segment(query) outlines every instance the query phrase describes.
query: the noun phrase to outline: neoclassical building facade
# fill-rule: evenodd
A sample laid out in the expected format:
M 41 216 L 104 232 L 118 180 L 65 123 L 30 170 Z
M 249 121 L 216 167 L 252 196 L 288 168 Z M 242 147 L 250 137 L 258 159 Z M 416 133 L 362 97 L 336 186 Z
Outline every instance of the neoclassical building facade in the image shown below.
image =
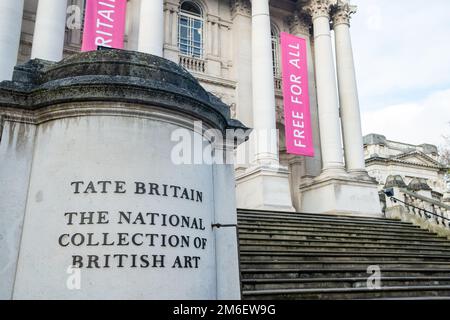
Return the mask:
M 125 49 L 162 56 L 179 64 L 191 72 L 205 88 L 223 100 L 231 108 L 233 116 L 254 130 L 253 137 L 237 151 L 236 175 L 237 205 L 242 208 L 377 215 L 380 211 L 376 183 L 368 176 L 365 166 L 358 96 L 350 33 L 350 18 L 356 8 L 344 0 L 128 0 L 126 26 Z M 0 5 L 0 80 L 11 80 L 14 66 L 35 58 L 56 61 L 80 51 L 85 0 L 1 0 Z M 315 157 L 309 158 L 287 154 L 284 145 L 284 125 L 279 36 L 283 31 L 308 39 L 309 88 Z M 335 41 L 335 55 L 331 42 Z
M 385 188 L 386 183 L 393 177 L 401 178 L 409 190 L 414 191 L 421 191 L 426 190 L 434 200 L 441 201 L 448 199 L 448 187 L 445 177 L 449 169 L 439 161 L 439 156 L 438 149 L 435 145 L 427 144 L 414 145 L 390 140 L 384 136 L 379 134 L 369 134 L 364 137 L 364 149 L 366 165 L 369 175 L 373 177 L 377 180 L 380 191 Z

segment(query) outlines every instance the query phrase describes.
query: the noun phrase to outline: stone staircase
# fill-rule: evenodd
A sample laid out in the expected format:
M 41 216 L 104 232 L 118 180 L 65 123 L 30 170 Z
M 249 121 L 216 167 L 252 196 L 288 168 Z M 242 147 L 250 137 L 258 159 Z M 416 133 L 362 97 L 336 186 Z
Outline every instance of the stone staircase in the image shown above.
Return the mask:
M 406 222 L 391 219 L 274 212 L 239 209 L 238 214 L 242 292 L 243 299 L 388 299 L 435 299 L 450 298 L 450 241 Z M 368 272 L 368 266 L 374 266 L 381 271 L 381 284 L 379 288 L 373 288 L 371 279 L 368 287 L 368 278 L 373 274 Z

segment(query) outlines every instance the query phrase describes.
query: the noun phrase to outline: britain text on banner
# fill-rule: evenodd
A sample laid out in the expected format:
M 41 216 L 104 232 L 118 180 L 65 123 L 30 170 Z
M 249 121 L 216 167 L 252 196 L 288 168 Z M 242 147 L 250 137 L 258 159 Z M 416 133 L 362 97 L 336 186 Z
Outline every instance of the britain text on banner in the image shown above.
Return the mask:
M 87 0 L 86 4 L 85 19 L 83 37 L 82 51 L 89 51 L 96 50 L 98 46 L 122 49 L 124 44 L 124 36 L 126 9 L 126 0 Z

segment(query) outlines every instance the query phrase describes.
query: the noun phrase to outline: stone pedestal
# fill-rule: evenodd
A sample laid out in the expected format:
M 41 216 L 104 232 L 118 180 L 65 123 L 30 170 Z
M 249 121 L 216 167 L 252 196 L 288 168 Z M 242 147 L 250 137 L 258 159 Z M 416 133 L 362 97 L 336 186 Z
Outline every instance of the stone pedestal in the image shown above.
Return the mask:
M 291 193 L 288 182 L 289 174 L 288 169 L 280 166 L 261 166 L 249 168 L 245 173 L 237 175 L 236 181 L 237 207 L 261 210 L 290 211 L 295 211 L 291 201 Z
M 227 130 L 246 129 L 240 122 L 230 119 L 229 108 L 204 90 L 192 76 L 172 62 L 155 56 L 119 50 L 107 50 L 78 54 L 56 64 L 36 60 L 15 69 L 14 82 L 0 83 L 0 114 L 4 120 L 4 134 L 0 143 L 0 179 L 3 183 L 0 187 L 0 240 L 0 262 L 3 267 L 0 276 L 1 298 L 26 299 L 240 299 L 240 294 L 233 165 L 219 162 L 192 162 L 200 154 L 208 154 L 203 150 L 232 150 L 236 145 L 212 140 L 203 134 L 203 130 L 224 134 Z M 203 122 L 202 130 L 198 131 L 198 120 Z M 216 224 L 231 226 L 217 229 Z
M 370 178 L 353 177 L 346 175 L 340 176 L 331 176 L 327 177 L 321 176 L 317 178 L 305 185 L 300 186 L 302 201 L 302 212 L 316 213 L 345 214 L 359 216 L 375 216 L 380 217 L 382 216 L 377 186 Z

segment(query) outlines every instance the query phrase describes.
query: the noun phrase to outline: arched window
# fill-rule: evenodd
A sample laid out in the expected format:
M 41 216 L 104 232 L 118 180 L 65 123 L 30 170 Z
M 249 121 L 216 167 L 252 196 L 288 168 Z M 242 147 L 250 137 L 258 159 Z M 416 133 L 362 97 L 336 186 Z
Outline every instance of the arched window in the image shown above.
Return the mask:
M 195 3 L 191 1 L 183 1 L 180 8 L 179 21 L 178 44 L 180 52 L 183 55 L 198 58 L 203 58 L 203 28 L 204 22 L 202 9 Z
M 272 26 L 271 30 L 272 48 L 273 64 L 273 68 L 274 76 L 277 78 L 281 77 L 281 70 L 280 49 L 280 40 L 279 33 L 276 27 Z

